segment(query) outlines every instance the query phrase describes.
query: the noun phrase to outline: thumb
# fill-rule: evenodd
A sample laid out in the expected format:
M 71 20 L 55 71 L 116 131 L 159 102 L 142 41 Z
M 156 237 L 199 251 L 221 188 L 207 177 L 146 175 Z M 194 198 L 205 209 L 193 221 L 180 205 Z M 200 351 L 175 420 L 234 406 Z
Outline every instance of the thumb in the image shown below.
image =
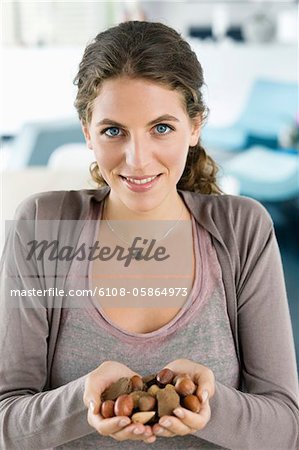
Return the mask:
M 95 402 L 92 400 L 90 400 L 89 403 L 89 409 L 92 414 L 96 413 L 95 412 Z
M 199 386 L 196 392 L 196 395 L 200 398 L 202 403 L 207 403 L 210 397 L 209 392 L 206 388 L 200 387 Z
M 195 381 L 197 385 L 196 395 L 200 398 L 202 402 L 204 402 L 213 397 L 215 392 L 215 378 L 213 372 L 210 370 L 203 372 L 195 377 Z
M 89 378 L 87 378 L 85 382 L 85 388 L 83 397 L 83 401 L 85 405 L 89 410 L 92 414 L 99 414 L 101 405 L 101 392 L 104 390 L 98 387 L 97 385 L 97 389 L 94 388 L 90 382 Z
M 89 406 L 88 408 L 90 413 L 93 414 L 98 414 L 100 410 L 100 404 L 98 405 L 96 405 L 94 400 L 90 400 L 89 402 Z

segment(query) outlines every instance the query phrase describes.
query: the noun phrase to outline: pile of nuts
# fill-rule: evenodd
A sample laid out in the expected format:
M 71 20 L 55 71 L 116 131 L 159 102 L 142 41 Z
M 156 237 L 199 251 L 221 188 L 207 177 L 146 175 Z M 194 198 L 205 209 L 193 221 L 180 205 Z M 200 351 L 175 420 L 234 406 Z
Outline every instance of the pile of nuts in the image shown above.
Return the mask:
M 137 375 L 130 378 L 123 377 L 109 387 L 102 393 L 101 400 L 102 401 L 100 413 L 105 418 L 110 418 L 116 416 L 126 416 L 131 418 L 133 423 L 152 424 L 157 423 L 162 416 L 167 415 L 172 415 L 174 409 L 181 406 L 195 413 L 199 413 L 201 407 L 199 399 L 195 394 L 197 387 L 188 374 L 177 375 L 168 368 L 162 370 L 157 374 L 147 376 L 142 378 Z

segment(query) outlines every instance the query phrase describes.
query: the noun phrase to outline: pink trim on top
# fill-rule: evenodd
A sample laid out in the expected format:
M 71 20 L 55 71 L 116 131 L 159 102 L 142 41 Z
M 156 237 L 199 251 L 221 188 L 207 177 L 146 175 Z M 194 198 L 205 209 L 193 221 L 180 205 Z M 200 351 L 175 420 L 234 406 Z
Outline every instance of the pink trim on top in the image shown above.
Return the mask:
M 97 323 L 97 324 L 122 341 L 140 343 L 154 341 L 158 340 L 174 332 L 188 322 L 191 318 L 205 303 L 208 297 L 208 293 L 210 290 L 209 282 L 203 283 L 203 280 L 208 281 L 207 246 L 209 235 L 202 227 L 197 226 L 194 217 L 192 216 L 192 227 L 194 239 L 195 261 L 195 279 L 189 296 L 184 305 L 175 317 L 161 328 L 152 332 L 146 333 L 137 333 L 128 331 L 120 327 L 112 321 L 108 317 L 101 308 L 96 307 L 91 296 L 88 296 L 89 306 L 86 306 L 86 310 Z M 93 204 L 88 219 L 97 221 L 94 235 L 98 236 L 100 223 L 102 219 L 103 207 L 103 202 Z M 88 285 L 87 289 L 92 289 L 92 262 L 88 262 Z M 83 230 L 82 236 L 85 235 Z

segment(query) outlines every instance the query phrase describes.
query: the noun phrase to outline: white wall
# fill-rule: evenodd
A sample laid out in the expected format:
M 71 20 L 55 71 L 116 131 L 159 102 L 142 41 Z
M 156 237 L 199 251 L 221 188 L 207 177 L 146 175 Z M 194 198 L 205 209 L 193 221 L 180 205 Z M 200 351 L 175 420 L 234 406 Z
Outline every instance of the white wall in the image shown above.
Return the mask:
M 278 21 L 282 13 L 287 11 L 296 16 L 297 12 L 296 3 L 292 0 L 286 0 L 282 1 L 276 0 L 249 0 L 245 1 L 235 0 L 224 1 L 214 0 L 177 0 L 163 1 L 147 0 L 139 2 L 146 13 L 148 20 L 157 21 L 161 21 L 175 28 L 186 35 L 190 25 L 211 25 L 214 13 L 219 5 L 226 8 L 230 25 L 239 25 L 243 23 L 254 13 L 258 11 L 263 11 Z
M 198 57 L 202 65 L 207 86 L 204 90 L 206 101 L 210 109 L 210 114 L 209 123 L 217 125 L 224 125 L 233 121 L 239 114 L 246 100 L 251 85 L 256 78 L 265 78 L 284 81 L 297 82 L 298 58 L 298 51 L 296 46 L 274 45 L 253 45 L 235 44 L 224 42 L 223 44 L 215 45 L 194 40 L 189 40 Z
M 7 48 L 3 50 L 2 55 L 3 66 L 1 86 L 1 98 L 0 135 L 13 135 L 17 133 L 25 122 L 57 119 L 77 116 L 73 106 L 76 90 L 72 83 L 82 56 L 83 48 L 62 47 L 54 48 L 46 48 Z M 207 85 L 206 96 L 208 104 L 211 110 L 210 122 L 220 124 L 232 121 L 241 109 L 251 83 L 256 77 L 261 76 L 284 80 L 297 81 L 297 61 L 298 52 L 296 46 L 273 45 L 252 45 L 223 43 L 218 45 L 192 40 L 191 43 L 203 67 Z

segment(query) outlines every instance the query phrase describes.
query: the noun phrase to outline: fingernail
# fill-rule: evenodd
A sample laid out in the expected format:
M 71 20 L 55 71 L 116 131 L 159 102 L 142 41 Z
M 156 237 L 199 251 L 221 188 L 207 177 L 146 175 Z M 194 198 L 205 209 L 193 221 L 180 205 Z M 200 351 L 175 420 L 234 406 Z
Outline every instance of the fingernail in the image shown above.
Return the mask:
M 207 399 L 209 395 L 208 391 L 206 389 L 204 390 L 203 391 L 202 396 L 202 400 L 204 403 Z
M 162 420 L 164 421 L 160 422 L 161 425 L 167 427 L 171 425 L 171 422 L 168 420 L 164 420 L 166 421 Z
M 89 408 L 92 414 L 94 414 L 95 406 L 94 400 L 93 402 L 92 399 L 89 403 Z
M 155 442 L 156 438 L 155 436 L 151 436 L 144 442 L 148 443 L 152 443 Z
M 119 425 L 123 427 L 124 426 L 129 425 L 130 421 L 129 419 L 122 419 L 119 421 Z
M 185 415 L 183 410 L 179 408 L 177 408 L 173 411 L 177 417 L 181 418 L 185 417 L 183 416 Z
M 134 434 L 139 435 L 137 434 L 142 434 L 143 432 L 143 431 L 137 428 L 135 430 L 134 428 L 134 432 L 133 430 Z

